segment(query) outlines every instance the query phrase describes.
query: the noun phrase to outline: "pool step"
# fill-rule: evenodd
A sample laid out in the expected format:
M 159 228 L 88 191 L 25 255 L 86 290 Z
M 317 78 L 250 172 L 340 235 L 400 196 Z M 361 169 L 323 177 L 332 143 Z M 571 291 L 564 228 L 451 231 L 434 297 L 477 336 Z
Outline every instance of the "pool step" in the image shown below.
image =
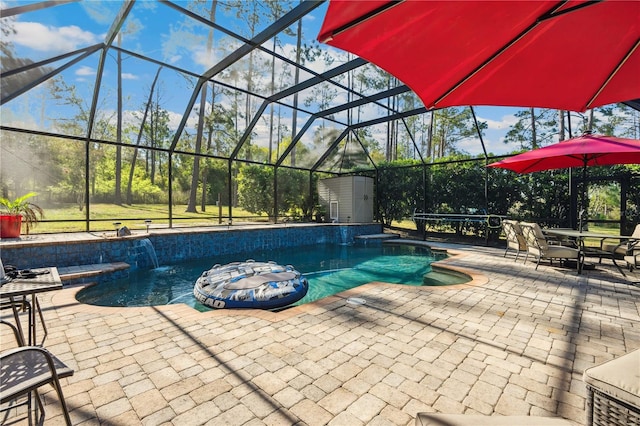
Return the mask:
M 90 277 L 92 280 L 109 275 L 114 274 L 120 271 L 125 271 L 129 269 L 130 265 L 124 262 L 117 262 L 113 263 L 105 263 L 82 265 L 77 266 L 59 267 L 57 268 L 60 277 L 64 284 L 86 282 Z M 114 279 L 114 277 L 110 277 L 110 279 Z
M 423 286 L 444 286 L 462 284 L 466 283 L 472 280 L 472 277 L 461 272 L 448 269 L 444 269 L 433 266 L 431 271 L 424 275 L 423 282 Z
M 397 234 L 391 233 L 381 233 L 381 234 L 359 235 L 354 237 L 355 240 L 368 241 L 378 241 L 390 239 L 396 239 L 401 237 Z

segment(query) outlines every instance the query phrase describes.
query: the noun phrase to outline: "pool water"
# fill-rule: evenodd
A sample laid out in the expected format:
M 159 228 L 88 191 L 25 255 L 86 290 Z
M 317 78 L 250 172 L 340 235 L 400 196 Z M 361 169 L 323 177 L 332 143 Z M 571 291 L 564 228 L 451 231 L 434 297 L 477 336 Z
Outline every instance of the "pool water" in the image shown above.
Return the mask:
M 307 303 L 374 281 L 419 286 L 424 284 L 424 275 L 431 271 L 431 262 L 444 258 L 446 254 L 433 252 L 427 247 L 419 247 L 407 245 L 378 244 L 376 245 L 322 245 L 304 246 L 229 256 L 215 256 L 194 261 L 170 265 L 162 265 L 156 269 L 131 272 L 129 278 L 94 285 L 80 291 L 77 296 L 78 301 L 88 304 L 102 306 L 153 306 L 180 303 L 184 303 L 202 312 L 211 309 L 199 303 L 193 295 L 194 283 L 203 271 L 210 269 L 215 264 L 222 264 L 250 259 L 265 261 L 271 260 L 283 265 L 291 264 L 309 280 L 309 292 L 296 305 Z

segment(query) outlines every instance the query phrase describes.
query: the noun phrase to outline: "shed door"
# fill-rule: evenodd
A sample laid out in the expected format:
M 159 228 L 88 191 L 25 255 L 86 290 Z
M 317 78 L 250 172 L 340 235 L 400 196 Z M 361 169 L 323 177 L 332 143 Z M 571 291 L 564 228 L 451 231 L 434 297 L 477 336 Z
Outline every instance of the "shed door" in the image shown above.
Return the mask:
M 336 201 L 331 201 L 330 204 L 330 219 L 332 220 L 336 220 L 336 222 L 339 218 L 338 209 L 338 202 Z
M 351 220 L 358 222 L 368 222 L 373 220 L 373 196 L 372 191 L 373 189 L 371 180 L 366 178 L 354 179 L 353 208 L 354 217 Z

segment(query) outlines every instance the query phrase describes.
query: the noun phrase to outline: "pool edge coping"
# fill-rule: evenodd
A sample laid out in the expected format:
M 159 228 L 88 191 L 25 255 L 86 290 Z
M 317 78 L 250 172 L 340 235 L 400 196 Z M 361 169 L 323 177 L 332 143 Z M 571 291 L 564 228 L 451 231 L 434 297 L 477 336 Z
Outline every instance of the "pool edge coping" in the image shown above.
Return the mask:
M 97 283 L 75 284 L 57 291 L 52 296 L 52 306 L 66 309 L 73 306 L 80 307 L 79 311 L 89 311 L 94 314 L 99 313 L 110 314 L 124 309 L 128 311 L 139 310 L 160 311 L 167 314 L 175 311 L 182 318 L 193 316 L 197 319 L 212 316 L 243 316 L 266 320 L 274 323 L 305 314 L 309 314 L 318 309 L 326 310 L 326 306 L 343 301 L 340 306 L 346 305 L 348 297 L 364 297 L 363 293 L 376 288 L 398 287 L 398 284 L 388 283 L 380 281 L 374 281 L 309 303 L 288 308 L 278 312 L 256 309 L 214 309 L 202 312 L 184 303 L 179 303 L 167 305 L 127 307 L 111 307 L 86 304 L 77 300 L 76 295 L 83 289 Z M 465 283 L 439 286 L 410 286 L 421 291 L 435 291 L 460 290 L 488 284 L 489 278 L 477 271 L 448 264 L 447 263 L 468 255 L 463 249 L 445 248 L 425 241 L 398 239 L 384 241 L 390 243 L 413 245 L 428 247 L 434 250 L 443 251 L 454 256 L 432 263 L 438 268 L 469 276 L 471 280 Z

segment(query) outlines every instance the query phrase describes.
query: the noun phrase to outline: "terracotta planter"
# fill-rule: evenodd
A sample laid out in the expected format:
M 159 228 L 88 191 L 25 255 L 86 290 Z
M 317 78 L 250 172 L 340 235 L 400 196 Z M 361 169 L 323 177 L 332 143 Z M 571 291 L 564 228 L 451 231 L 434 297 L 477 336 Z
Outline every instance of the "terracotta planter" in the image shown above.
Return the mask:
M 0 238 L 17 238 L 21 235 L 22 215 L 8 215 L 4 214 L 0 216 Z

